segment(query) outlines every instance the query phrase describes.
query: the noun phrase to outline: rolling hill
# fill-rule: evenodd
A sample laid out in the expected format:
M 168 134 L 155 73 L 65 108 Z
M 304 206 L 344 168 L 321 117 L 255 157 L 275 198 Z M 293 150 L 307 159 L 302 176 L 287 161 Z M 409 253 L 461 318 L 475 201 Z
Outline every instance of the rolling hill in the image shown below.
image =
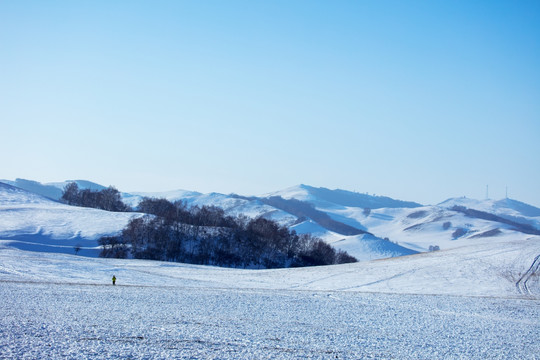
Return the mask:
M 422 205 L 418 203 L 346 191 L 300 185 L 257 197 L 214 193 L 205 194 L 184 190 L 164 192 L 148 192 L 122 193 L 123 200 L 134 208 L 145 197 L 165 198 L 171 201 L 181 200 L 190 206 L 216 206 L 222 208 L 230 215 L 244 214 L 251 218 L 260 217 L 271 219 L 299 233 L 311 233 L 321 238 L 335 247 L 346 251 L 360 260 L 372 260 L 413 254 L 437 249 L 444 250 L 483 243 L 500 243 L 509 241 L 524 240 L 540 235 L 540 209 L 515 200 L 477 200 L 462 198 L 449 199 L 437 205 Z M 28 248 L 46 244 L 57 246 L 67 252 L 76 244 L 82 244 L 85 251 L 97 248 L 97 240 L 100 236 L 118 233 L 132 217 L 141 215 L 130 213 L 111 213 L 93 209 L 71 207 L 57 202 L 59 193 L 69 181 L 45 184 L 29 180 L 17 179 L 8 183 L 20 186 L 15 187 L 5 184 L 0 187 L 0 236 L 18 241 L 21 248 L 23 241 Z M 78 187 L 99 190 L 105 187 L 87 180 L 77 180 Z
M 74 247 L 80 247 L 80 255 L 97 256 L 99 249 L 97 241 L 99 237 L 119 233 L 131 218 L 142 215 L 137 213 L 117 213 L 94 209 L 65 205 L 45 197 L 4 183 L 0 183 L 0 238 L 8 241 L 11 246 L 21 249 L 49 252 L 74 253 Z

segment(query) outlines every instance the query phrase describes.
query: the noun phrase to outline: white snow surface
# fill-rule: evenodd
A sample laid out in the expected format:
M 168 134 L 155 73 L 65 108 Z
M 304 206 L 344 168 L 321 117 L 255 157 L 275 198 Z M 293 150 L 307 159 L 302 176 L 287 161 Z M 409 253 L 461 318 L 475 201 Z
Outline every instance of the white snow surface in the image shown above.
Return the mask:
M 439 206 L 426 206 L 418 208 L 388 208 L 371 210 L 370 214 L 366 216 L 362 209 L 347 207 L 337 209 L 327 210 L 329 214 L 351 222 L 359 223 L 375 235 L 410 249 L 422 252 L 428 251 L 431 246 L 437 246 L 441 249 L 449 249 L 484 242 L 495 243 L 515 239 L 528 239 L 531 235 L 513 230 L 512 226 L 496 222 L 468 217 L 461 213 L 449 210 Z M 460 236 L 455 235 L 458 229 L 463 230 L 464 234 Z M 497 231 L 491 236 L 489 231 Z
M 175 190 L 163 192 L 142 192 L 122 193 L 122 198 L 123 202 L 133 208 L 137 207 L 140 202 L 146 197 L 149 198 L 166 199 L 173 202 L 177 200 L 182 200 L 186 201 L 190 199 L 198 197 L 203 194 L 197 192 L 178 189 L 180 190 Z
M 235 216 L 242 214 L 252 218 L 263 216 L 300 233 L 311 233 L 320 237 L 335 247 L 346 251 L 360 260 L 370 260 L 427 251 L 433 246 L 444 250 L 482 241 L 504 241 L 508 239 L 526 239 L 529 235 L 514 230 L 512 226 L 498 222 L 472 218 L 450 209 L 456 205 L 491 213 L 506 219 L 530 225 L 540 230 L 540 209 L 512 199 L 494 200 L 478 200 L 463 198 L 449 199 L 438 205 L 433 205 L 416 208 L 384 208 L 372 209 L 369 215 L 364 215 L 364 207 L 344 206 L 337 203 L 343 200 L 344 194 L 350 194 L 353 198 L 359 194 L 338 190 L 338 195 L 327 189 L 331 196 L 327 196 L 323 199 L 316 196 L 318 189 L 305 185 L 297 185 L 287 189 L 263 195 L 262 197 L 280 196 L 286 199 L 295 199 L 308 202 L 337 221 L 373 234 L 376 238 L 363 235 L 346 236 L 329 230 L 310 219 L 299 219 L 294 215 L 262 203 L 259 199 L 215 193 L 204 194 L 186 190 L 176 190 L 165 192 L 148 192 L 122 193 L 124 201 L 134 207 L 145 197 L 165 198 L 171 201 L 181 200 L 191 206 L 213 205 L 223 208 L 227 214 Z M 41 184 L 32 180 L 17 179 L 9 182 L 45 194 L 50 194 L 50 187 L 63 188 L 68 182 Z M 117 233 L 128 222 L 119 214 L 109 217 L 110 226 L 101 230 L 98 235 Z M 105 187 L 90 181 L 76 180 L 80 188 L 100 189 Z M 81 232 L 83 237 L 88 238 L 93 230 L 85 227 L 89 222 L 83 222 Z M 75 227 L 66 231 L 66 235 L 77 238 Z M 17 233 L 16 226 L 12 224 L 12 233 L 3 233 L 0 227 L 0 235 Z M 39 224 L 33 224 L 33 234 L 39 234 Z M 112 223 L 115 216 L 121 218 L 116 228 Z M 107 221 L 93 221 L 101 226 L 105 225 Z M 58 239 L 61 231 L 58 225 L 55 231 Z M 419 212 L 425 212 L 422 216 L 413 216 Z M 27 234 L 29 229 L 22 229 L 22 234 Z M 24 226 L 23 221 L 18 221 L 19 226 Z M 27 218 L 34 218 L 28 211 Z M 380 202 L 381 198 L 371 197 Z M 83 217 L 74 216 L 82 221 Z
M 410 359 L 539 359 L 540 345 L 537 334 L 540 329 L 540 295 L 537 277 L 528 284 L 529 293 L 520 293 L 515 284 L 516 278 L 526 270 L 538 252 L 539 238 L 508 243 L 495 248 L 486 244 L 406 257 L 351 264 L 310 268 L 269 270 L 243 270 L 139 260 L 102 259 L 63 254 L 28 252 L 8 247 L 0 240 L 0 359 L 45 358 L 49 359 L 72 358 L 103 359 L 129 358 L 292 359 Z M 118 278 L 116 287 L 109 284 L 112 273 Z
M 100 237 L 118 234 L 127 224 L 131 218 L 142 215 L 137 213 L 120 213 L 65 205 L 15 187 L 0 183 L 0 238 L 9 239 L 12 246 L 29 250 L 73 253 L 75 245 L 81 247 L 81 254 L 93 256 L 97 256 L 99 250 L 97 241 Z
M 317 199 L 307 190 L 305 186 L 301 185 L 297 185 L 285 189 L 269 193 L 263 195 L 263 197 L 267 197 L 278 196 L 284 199 L 294 199 L 302 201 L 312 201 Z
M 217 193 L 211 193 L 205 194 L 183 190 L 176 190 L 165 192 L 148 192 L 122 193 L 122 197 L 124 202 L 134 208 L 135 208 L 144 197 L 153 198 L 163 198 L 172 202 L 177 201 L 182 201 L 189 206 L 216 206 L 221 208 L 227 212 L 227 214 L 234 216 L 243 215 L 253 218 L 261 216 L 275 221 L 281 225 L 288 226 L 296 221 L 296 217 L 283 211 L 264 204 L 256 200 L 249 200 L 239 197 Z
M 465 197 L 449 199 L 439 204 L 439 206 L 450 209 L 454 206 L 460 206 L 494 214 L 503 218 L 514 221 L 531 225 L 537 229 L 540 229 L 540 209 L 519 201 L 507 198 L 498 200 L 488 199 L 482 200 L 470 199 Z
M 136 213 L 116 213 L 64 205 L 8 185 L 0 185 L 0 359 L 306 359 L 540 359 L 540 236 L 518 233 L 499 223 L 470 218 L 448 209 L 448 204 L 410 209 L 375 209 L 367 216 L 361 208 L 329 205 L 323 210 L 339 221 L 368 229 L 376 235 L 390 237 L 386 241 L 369 235 L 345 236 L 330 232 L 310 220 L 295 224 L 292 229 L 319 234 L 334 245 L 369 260 L 402 244 L 422 252 L 430 245 L 440 245 L 440 251 L 333 266 L 268 270 L 232 269 L 154 261 L 106 259 L 74 255 L 73 247 L 79 243 L 84 247 L 79 254 L 96 255 L 96 238 L 119 232 Z M 247 214 L 295 218 L 258 202 L 216 194 L 194 195 L 199 204 L 222 203 L 230 211 L 250 210 Z M 520 215 L 534 218 L 534 210 L 526 208 Z M 458 229 L 467 229 L 466 233 L 455 239 L 451 236 Z M 500 230 L 491 236 L 477 236 L 496 229 Z M 117 278 L 117 286 L 110 284 L 113 273 Z

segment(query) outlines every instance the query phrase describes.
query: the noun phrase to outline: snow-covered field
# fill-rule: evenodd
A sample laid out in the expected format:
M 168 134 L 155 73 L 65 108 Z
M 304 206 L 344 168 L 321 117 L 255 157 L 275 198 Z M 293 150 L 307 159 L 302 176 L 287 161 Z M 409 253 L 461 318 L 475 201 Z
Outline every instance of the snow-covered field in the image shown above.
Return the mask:
M 540 359 L 540 236 L 515 231 L 504 224 L 466 217 L 443 206 L 372 209 L 368 215 L 363 208 L 316 200 L 315 205 L 336 220 L 373 231 L 378 237 L 367 235 L 345 236 L 328 231 L 309 219 L 294 226 L 299 231 L 318 233 L 335 246 L 349 251 L 363 260 L 403 254 L 401 249 L 424 251 L 431 245 L 441 246 L 439 251 L 333 266 L 291 269 L 259 270 L 232 269 L 162 262 L 97 258 L 97 240 L 100 236 L 118 233 L 136 213 L 115 213 L 65 205 L 9 185 L 0 184 L 0 359 L 266 359 Z M 264 214 L 289 223 L 296 217 L 261 203 L 217 194 L 192 194 L 196 204 L 211 204 L 216 200 L 231 212 L 246 212 L 252 216 Z M 537 209 L 508 201 L 479 204 L 512 219 L 522 218 L 532 225 L 537 224 Z M 460 228 L 467 230 L 465 235 L 455 239 L 453 233 Z M 112 274 L 117 276 L 117 286 L 111 286 Z M 496 229 L 494 236 L 477 236 Z M 78 256 L 73 254 L 77 245 L 82 245 Z
M 274 359 L 539 359 L 540 347 L 538 340 L 540 309 L 537 302 L 527 300 L 436 296 L 351 293 L 341 292 L 192 288 L 159 286 L 93 285 L 89 284 L 1 282 L 2 302 L 0 306 L 0 358 L 20 359 Z
M 511 243 L 494 250 L 484 244 L 472 249 L 460 249 L 368 262 L 325 267 L 269 270 L 243 270 L 148 261 L 104 259 L 62 254 L 31 252 L 5 247 L 0 247 L 0 359 L 61 359 L 174 358 L 197 359 L 363 359 L 540 359 L 540 295 L 537 275 L 529 279 L 526 294 L 516 287 L 516 277 L 527 270 L 538 248 L 537 240 Z M 116 287 L 109 284 L 113 273 L 118 278 Z

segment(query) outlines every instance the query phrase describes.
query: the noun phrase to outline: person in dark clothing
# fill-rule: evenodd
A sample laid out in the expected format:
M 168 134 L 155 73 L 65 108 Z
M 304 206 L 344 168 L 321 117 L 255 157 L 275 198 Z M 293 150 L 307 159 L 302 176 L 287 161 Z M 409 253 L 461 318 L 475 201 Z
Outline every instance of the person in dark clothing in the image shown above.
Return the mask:
M 116 279 L 115 275 L 113 275 L 112 280 L 113 285 L 115 285 L 116 281 Z

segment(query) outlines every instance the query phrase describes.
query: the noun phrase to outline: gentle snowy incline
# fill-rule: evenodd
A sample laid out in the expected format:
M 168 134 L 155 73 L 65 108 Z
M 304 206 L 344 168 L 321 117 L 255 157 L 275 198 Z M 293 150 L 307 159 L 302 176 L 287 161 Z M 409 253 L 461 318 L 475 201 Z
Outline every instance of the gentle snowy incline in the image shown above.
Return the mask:
M 527 285 L 530 294 L 518 293 L 515 283 L 520 273 L 528 272 L 539 250 L 539 238 L 524 241 L 508 242 L 495 248 L 483 245 L 362 263 L 310 268 L 267 270 L 242 270 L 139 260 L 102 259 L 62 254 L 31 252 L 0 246 L 0 359 L 54 359 L 77 358 L 98 359 L 201 358 L 224 359 L 470 359 L 539 359 L 540 303 L 538 276 L 532 275 Z M 117 278 L 117 286 L 110 285 L 113 273 Z
M 15 187 L 0 183 L 0 238 L 9 239 L 12 246 L 28 250 L 73 253 L 76 245 L 81 245 L 81 254 L 92 256 L 97 256 L 99 251 L 97 240 L 102 236 L 116 234 L 122 230 L 132 217 L 142 215 L 135 213 L 117 213 L 94 209 L 77 207 L 65 205 Z
M 245 289 L 249 288 L 266 289 L 362 292 L 382 292 L 412 294 L 436 294 L 490 297 L 540 297 L 539 274 L 532 274 L 527 283 L 527 293 L 520 292 L 516 285 L 522 275 L 529 269 L 540 252 L 540 237 L 535 237 L 528 240 L 502 243 L 495 247 L 486 244 L 482 244 L 449 250 L 374 261 L 332 266 L 290 269 L 258 270 L 233 269 L 139 260 L 96 259 L 70 255 L 26 252 L 6 247 L 0 249 L 0 281 L 62 282 L 67 281 L 79 283 L 98 284 L 108 283 L 113 273 L 117 276 L 120 285 L 147 286 L 151 285 L 205 288 L 224 288 Z M 5 245 L 5 241 L 0 241 L 0 246 Z
M 254 218 L 260 216 L 271 219 L 299 233 L 312 233 L 338 249 L 344 250 L 361 261 L 408 255 L 437 248 L 444 250 L 485 242 L 495 243 L 526 239 L 536 232 L 516 230 L 517 223 L 540 230 L 540 209 L 512 199 L 495 200 L 476 200 L 464 198 L 449 199 L 438 205 L 421 206 L 417 203 L 341 190 L 332 190 L 304 185 L 300 185 L 258 197 L 248 197 L 231 194 L 227 195 L 216 193 L 202 194 L 197 192 L 182 190 L 154 193 L 150 192 L 122 193 L 123 200 L 135 207 L 143 197 L 165 198 L 171 201 L 180 200 L 191 206 L 216 205 L 232 216 L 242 214 Z M 83 244 L 83 255 L 97 254 L 96 250 L 87 251 L 97 245 L 94 240 L 100 236 L 119 232 L 134 214 L 104 214 L 97 210 L 68 207 L 30 193 L 6 196 L 6 184 L 0 187 L 0 236 L 17 239 L 19 248 L 38 250 L 71 252 L 76 244 Z M 68 182 L 43 184 L 29 180 L 18 179 L 10 183 L 49 197 L 58 197 L 58 193 Z M 501 220 L 473 217 L 452 209 L 455 205 L 492 214 Z M 76 180 L 80 188 L 103 189 L 102 185 L 83 180 Z M 285 202 L 268 201 L 274 196 L 282 196 Z M 344 227 L 356 229 L 352 232 L 343 231 Z M 46 248 L 40 247 L 35 243 L 51 245 Z M 305 211 L 310 205 L 315 207 L 314 211 Z M 306 203 L 294 203 L 291 198 Z M 13 205 L 20 207 L 15 211 Z
M 450 209 L 455 206 L 460 206 L 485 212 L 499 216 L 505 219 L 519 223 L 530 225 L 539 230 L 540 230 L 540 209 L 519 201 L 507 198 L 499 200 L 493 200 L 489 199 L 483 200 L 476 200 L 462 197 L 449 199 L 438 205 L 442 207 Z

